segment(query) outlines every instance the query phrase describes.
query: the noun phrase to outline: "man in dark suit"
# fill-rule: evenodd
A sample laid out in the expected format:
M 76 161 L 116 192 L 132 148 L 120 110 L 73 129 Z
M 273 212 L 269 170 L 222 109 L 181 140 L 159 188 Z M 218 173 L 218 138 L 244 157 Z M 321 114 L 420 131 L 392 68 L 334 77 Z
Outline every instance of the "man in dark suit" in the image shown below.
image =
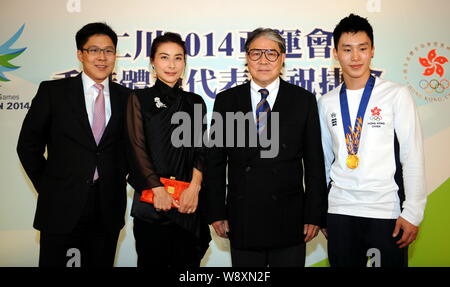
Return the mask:
M 18 142 L 17 150 L 21 163 L 38 193 L 38 199 L 34 223 L 34 227 L 40 231 L 40 243 L 39 266 L 56 266 L 109 267 L 113 266 L 119 232 L 124 225 L 124 218 L 126 206 L 126 187 L 127 163 L 125 155 L 125 140 L 124 115 L 127 98 L 127 89 L 111 81 L 109 77 L 115 66 L 117 35 L 110 27 L 103 23 L 89 23 L 76 33 L 77 56 L 83 67 L 83 72 L 73 78 L 42 82 L 23 123 Z M 47 157 L 43 156 L 47 149 Z
M 232 265 L 240 267 L 246 266 L 305 266 L 305 244 L 315 237 L 326 216 L 326 189 L 319 119 L 314 95 L 299 87 L 286 82 L 279 77 L 285 60 L 285 42 L 275 30 L 258 28 L 251 33 L 245 45 L 247 65 L 252 78 L 251 82 L 235 87 L 218 94 L 215 101 L 213 118 L 211 126 L 210 145 L 206 175 L 207 189 L 206 194 L 208 219 L 219 236 L 230 239 Z M 263 144 L 268 138 L 273 146 L 278 144 L 280 150 L 269 157 L 263 156 L 268 147 Z M 236 113 L 250 114 L 245 124 L 226 119 Z M 235 145 L 243 140 L 238 137 L 242 134 L 246 135 L 245 146 Z M 252 133 L 257 133 L 258 143 L 252 147 Z M 218 137 L 224 141 L 222 146 L 216 142 Z M 226 182 L 226 169 L 228 165 L 228 186 Z M 214 125 L 223 122 L 223 129 Z

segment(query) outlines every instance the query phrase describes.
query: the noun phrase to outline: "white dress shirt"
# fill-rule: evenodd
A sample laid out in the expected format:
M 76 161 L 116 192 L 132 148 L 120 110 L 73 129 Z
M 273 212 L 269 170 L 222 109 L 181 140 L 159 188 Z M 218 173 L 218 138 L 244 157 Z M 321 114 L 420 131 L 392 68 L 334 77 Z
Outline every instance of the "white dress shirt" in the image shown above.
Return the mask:
M 253 81 L 252 80 L 250 84 L 251 88 L 251 96 L 252 110 L 255 123 L 256 123 L 256 108 L 258 104 L 261 100 L 261 95 L 258 90 L 263 89 L 263 88 L 258 85 Z M 277 79 L 266 87 L 264 88 L 269 91 L 269 95 L 266 99 L 269 104 L 271 110 L 272 110 L 277 97 L 278 92 L 280 83 L 280 80 L 277 76 Z
M 82 79 L 84 94 L 86 109 L 90 125 L 92 128 L 95 101 L 99 93 L 99 91 L 94 85 L 97 83 L 84 73 L 82 73 Z M 107 77 L 101 84 L 104 86 L 103 91 L 105 99 L 105 128 L 111 116 L 110 92 L 109 91 L 109 80 Z

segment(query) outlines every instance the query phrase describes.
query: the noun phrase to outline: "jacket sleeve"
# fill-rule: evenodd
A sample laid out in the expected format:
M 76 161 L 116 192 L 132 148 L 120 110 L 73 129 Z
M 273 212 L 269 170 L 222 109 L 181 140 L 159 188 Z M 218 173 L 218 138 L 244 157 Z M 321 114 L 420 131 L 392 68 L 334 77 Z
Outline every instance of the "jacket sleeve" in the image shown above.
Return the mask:
M 193 147 L 194 145 L 194 167 L 201 172 L 204 173 L 206 169 L 206 148 L 205 144 L 203 140 L 203 135 L 205 135 L 207 131 L 207 124 L 205 120 L 207 112 L 206 105 L 201 97 L 201 104 L 196 102 L 195 110 L 197 107 L 201 107 L 201 124 L 201 129 L 196 129 L 196 127 L 193 128 L 194 132 L 194 136 L 193 138 L 194 142 Z M 195 126 L 196 125 L 200 125 L 200 123 L 193 122 Z M 194 116 L 194 120 L 195 121 L 195 114 Z M 196 112 L 198 111 L 194 110 L 196 114 Z
M 325 173 L 324 159 L 322 146 L 320 124 L 316 100 L 314 95 L 308 92 L 308 104 L 309 110 L 305 130 L 303 146 L 304 146 L 303 157 L 303 161 L 305 173 L 305 210 L 304 219 L 306 224 L 312 224 L 322 226 L 326 226 L 327 201 L 327 193 Z
M 412 224 L 418 226 L 423 219 L 425 207 L 427 200 L 427 195 L 425 179 L 423 143 L 420 121 L 415 104 L 407 88 L 403 87 L 400 91 L 394 102 L 394 126 L 400 148 L 400 160 L 402 167 L 403 179 L 405 191 L 405 200 L 403 204 L 403 209 L 401 216 Z
M 31 106 L 24 119 L 20 133 L 17 146 L 17 153 L 24 169 L 34 186 L 37 192 L 39 192 L 39 184 L 46 165 L 46 159 L 44 155 L 46 146 L 48 142 L 49 138 L 51 119 L 51 109 L 50 88 L 48 82 L 42 82 L 40 85 L 36 95 L 33 99 Z
M 159 186 L 163 186 L 158 175 L 155 171 L 146 146 L 143 124 L 143 120 L 140 102 L 138 96 L 134 93 L 130 95 L 128 101 L 126 119 L 127 132 L 129 141 L 129 150 L 131 177 L 132 178 L 130 184 L 139 192 L 145 189 L 151 189 Z
M 223 98 L 224 94 L 218 94 L 215 101 L 213 111 L 210 128 L 208 147 L 207 151 L 206 184 L 206 191 L 204 195 L 206 204 L 206 218 L 208 223 L 212 223 L 216 221 L 226 219 L 226 178 L 227 156 L 226 148 L 222 144 L 226 142 L 225 135 L 225 127 L 223 126 L 225 117 Z

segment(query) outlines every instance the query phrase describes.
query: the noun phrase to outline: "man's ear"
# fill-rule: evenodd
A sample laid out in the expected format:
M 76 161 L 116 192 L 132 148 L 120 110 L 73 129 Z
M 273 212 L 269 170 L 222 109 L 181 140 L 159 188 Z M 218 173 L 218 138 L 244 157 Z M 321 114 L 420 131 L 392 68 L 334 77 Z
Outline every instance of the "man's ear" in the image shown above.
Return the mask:
M 83 57 L 82 53 L 84 53 L 80 50 L 77 50 L 77 57 L 80 62 L 83 63 L 83 58 L 82 55 Z
M 335 48 L 333 48 L 333 55 L 336 60 L 338 59 L 337 53 L 337 49 Z

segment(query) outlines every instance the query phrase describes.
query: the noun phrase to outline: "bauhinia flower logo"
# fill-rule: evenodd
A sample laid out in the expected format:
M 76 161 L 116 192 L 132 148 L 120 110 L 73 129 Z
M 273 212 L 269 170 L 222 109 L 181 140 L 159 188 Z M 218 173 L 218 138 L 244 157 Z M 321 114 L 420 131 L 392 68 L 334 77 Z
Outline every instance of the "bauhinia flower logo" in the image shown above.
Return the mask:
M 413 95 L 424 100 L 429 103 L 434 102 L 442 102 L 450 99 L 450 88 L 449 83 L 450 79 L 449 72 L 444 70 L 449 67 L 447 63 L 450 59 L 450 45 L 445 43 L 435 41 L 423 43 L 417 45 L 406 54 L 406 61 L 404 64 L 403 72 L 408 88 Z
M 424 76 L 430 76 L 434 74 L 436 72 L 441 78 L 444 74 L 444 68 L 442 65 L 449 61 L 448 60 L 447 58 L 443 56 L 437 56 L 436 51 L 436 49 L 432 49 L 434 50 L 429 51 L 427 58 L 419 58 L 420 64 L 426 68 L 424 72 L 423 73 Z
M 372 115 L 373 116 L 379 116 L 381 111 L 382 110 L 377 107 L 373 108 L 375 109 L 371 109 Z

